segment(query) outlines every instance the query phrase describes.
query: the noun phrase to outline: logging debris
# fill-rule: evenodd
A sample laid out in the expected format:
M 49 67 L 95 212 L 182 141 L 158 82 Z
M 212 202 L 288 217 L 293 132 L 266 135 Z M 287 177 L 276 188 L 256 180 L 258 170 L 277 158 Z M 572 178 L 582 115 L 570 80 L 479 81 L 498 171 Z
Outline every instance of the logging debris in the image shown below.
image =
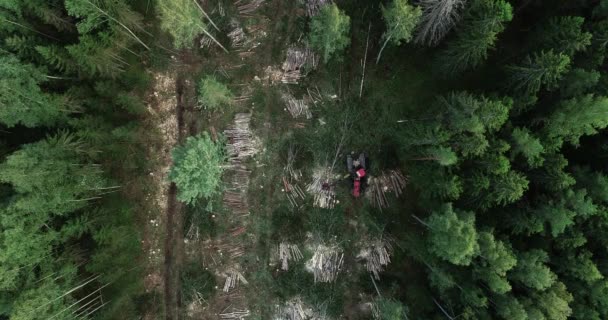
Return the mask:
M 235 116 L 233 125 L 224 130 L 224 134 L 227 138 L 228 142 L 226 147 L 229 160 L 232 165 L 241 165 L 245 159 L 259 153 L 259 143 L 251 131 L 250 125 L 252 114 L 250 113 L 237 113 Z
M 342 268 L 344 261 L 344 254 L 342 248 L 336 245 L 327 246 L 322 244 L 317 244 L 312 251 L 314 252 L 312 257 L 306 264 L 306 269 L 314 275 L 314 282 L 334 282 Z
M 312 119 L 312 113 L 308 105 L 304 99 L 295 99 L 291 94 L 287 93 L 282 93 L 282 99 L 285 103 L 285 109 L 290 113 L 293 118 L 297 118 L 303 116 L 307 119 Z
M 397 197 L 401 196 L 407 184 L 408 179 L 399 170 L 391 170 L 382 173 L 379 177 L 370 177 L 369 182 L 368 193 L 371 198 L 371 204 L 380 209 L 389 207 L 389 203 L 387 197 L 387 193 L 393 193 Z
M 300 297 L 296 297 L 289 300 L 283 304 L 276 306 L 276 310 L 272 320 L 328 320 L 325 310 L 315 310 L 311 307 L 303 302 Z
M 219 315 L 220 319 L 227 320 L 241 320 L 251 315 L 250 311 L 248 310 L 235 309 L 235 310 L 228 312 L 220 313 Z
M 298 246 L 298 245 L 285 242 L 280 242 L 271 253 L 272 255 L 271 257 L 272 261 L 277 262 L 281 264 L 281 270 L 285 271 L 289 271 L 289 262 L 296 262 L 302 260 L 304 257 Z
M 239 0 L 234 3 L 237 7 L 237 9 L 240 15 L 250 15 L 255 11 L 263 4 L 264 4 L 265 0 L 257 0 L 247 1 Z
M 367 271 L 373 275 L 375 279 L 379 280 L 380 276 L 379 275 L 391 261 L 391 257 L 393 250 L 391 243 L 388 239 L 382 238 L 365 243 L 357 256 L 357 259 L 364 260 Z
M 331 2 L 329 1 L 331 0 L 303 0 L 305 1 L 306 11 L 307 15 L 310 17 L 317 15 L 320 11 L 323 6 Z
M 320 58 L 313 50 L 308 47 L 301 48 L 297 47 L 290 47 L 286 53 L 286 58 L 282 66 L 282 70 L 286 72 L 288 71 L 301 70 L 305 68 L 308 69 L 316 69 L 318 65 Z
M 226 278 L 223 290 L 226 293 L 235 288 L 236 288 L 239 283 L 246 284 L 247 286 L 248 282 L 245 278 L 239 271 L 233 269 L 229 269 L 225 274 Z
M 338 202 L 334 186 L 335 178 L 330 168 L 320 167 L 313 171 L 312 182 L 306 186 L 307 192 L 313 196 L 313 205 L 317 207 L 332 209 Z

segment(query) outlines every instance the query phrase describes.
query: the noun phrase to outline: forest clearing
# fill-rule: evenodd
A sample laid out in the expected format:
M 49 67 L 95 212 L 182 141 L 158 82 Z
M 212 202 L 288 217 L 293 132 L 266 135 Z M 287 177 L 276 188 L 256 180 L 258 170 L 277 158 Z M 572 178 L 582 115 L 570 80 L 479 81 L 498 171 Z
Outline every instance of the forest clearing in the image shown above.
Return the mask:
M 0 320 L 166 319 L 273 320 L 395 320 L 409 319 L 608 320 L 608 171 L 605 161 L 608 156 L 608 1 L 602 0 L 121 0 L 0 0 L 0 183 Z

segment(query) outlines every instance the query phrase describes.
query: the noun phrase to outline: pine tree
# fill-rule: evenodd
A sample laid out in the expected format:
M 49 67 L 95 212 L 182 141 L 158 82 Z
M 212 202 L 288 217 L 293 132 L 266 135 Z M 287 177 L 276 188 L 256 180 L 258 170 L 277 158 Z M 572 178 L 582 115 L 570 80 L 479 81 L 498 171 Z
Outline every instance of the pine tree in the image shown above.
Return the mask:
M 447 43 L 447 48 L 441 53 L 440 62 L 443 71 L 448 75 L 456 74 L 479 66 L 487 59 L 489 51 L 493 48 L 498 36 L 505 28 L 505 23 L 510 22 L 513 16 L 511 5 L 503 0 L 476 0 L 471 3 L 463 20 L 461 25 L 457 30 L 455 38 Z
M 477 242 L 478 236 L 475 227 L 475 215 L 471 212 L 465 212 L 454 210 L 451 203 L 443 205 L 440 210 L 434 211 L 428 220 L 430 251 L 434 253 L 438 257 L 457 265 L 469 265 L 473 257 L 479 253 L 479 246 Z
M 564 17 L 553 17 L 539 29 L 538 34 L 535 40 L 537 45 L 548 50 L 552 50 L 555 52 L 563 53 L 571 57 L 576 53 L 584 50 L 591 44 L 592 34 L 583 31 L 583 26 L 585 19 L 582 17 L 566 16 Z
M 594 70 L 589 71 L 582 69 L 577 68 L 571 70 L 564 78 L 560 87 L 560 92 L 563 97 L 568 97 L 568 98 L 581 96 L 588 93 L 599 83 L 600 77 L 600 73 Z
M 42 70 L 33 65 L 21 63 L 16 57 L 4 55 L 0 57 L 0 106 L 0 122 L 9 127 L 21 124 L 27 127 L 45 126 L 52 125 L 64 120 L 67 114 L 67 108 L 64 97 L 43 92 L 39 86 L 47 80 Z
M 194 47 L 194 40 L 203 34 L 210 38 L 220 47 L 227 52 L 227 51 L 213 36 L 209 31 L 207 25 L 204 21 L 206 14 L 197 4 L 195 1 L 187 0 L 162 0 L 157 3 L 159 13 L 161 20 L 161 28 L 172 36 L 174 45 L 178 49 Z
M 319 14 L 313 17 L 310 27 L 309 42 L 312 47 L 320 52 L 323 58 L 324 62 L 328 62 L 333 55 L 338 54 L 346 48 L 350 43 L 349 33 L 350 31 L 350 18 L 334 4 L 323 6 Z
M 502 319 L 509 320 L 524 320 L 531 319 L 526 311 L 525 307 L 514 297 L 510 295 L 498 295 L 495 300 L 497 313 Z
M 386 8 L 382 6 L 382 12 L 384 20 L 386 24 L 386 30 L 382 37 L 384 42 L 379 52 L 376 62 L 377 64 L 379 62 L 382 52 L 389 42 L 394 45 L 399 45 L 403 43 L 409 43 L 413 36 L 413 32 L 420 19 L 422 12 L 420 8 L 409 5 L 408 0 L 393 0 Z
M 175 183 L 179 191 L 178 196 L 179 200 L 189 204 L 194 203 L 201 198 L 207 199 L 217 193 L 218 191 L 224 158 L 224 154 L 221 145 L 212 141 L 207 133 L 194 137 L 189 137 L 183 146 L 176 147 L 173 151 L 173 159 L 174 165 L 171 170 L 170 175 L 171 181 Z
M 567 290 L 566 286 L 562 282 L 557 282 L 546 290 L 541 292 L 536 292 L 532 293 L 534 305 L 545 314 L 545 319 L 550 320 L 567 320 L 572 313 L 572 309 L 570 308 L 570 304 L 573 300 L 572 295 Z
M 489 232 L 480 232 L 478 241 L 480 249 L 479 258 L 479 262 L 474 264 L 473 271 L 477 278 L 485 282 L 492 291 L 499 294 L 503 294 L 511 290 L 511 286 L 506 278 L 507 272 L 511 270 L 517 263 L 516 257 L 510 248 L 503 242 L 495 239 L 493 234 Z
M 535 54 L 531 56 L 527 56 L 524 60 L 522 65 L 512 66 L 508 67 L 512 84 L 515 89 L 524 91 L 528 94 L 534 95 L 543 87 L 549 90 L 555 89 L 559 82 L 569 69 L 570 63 L 570 58 L 566 55 L 562 53 L 555 53 L 552 51 L 544 51 L 539 54 Z
M 454 92 L 439 98 L 439 104 L 444 111 L 443 117 L 444 121 L 450 128 L 452 132 L 459 133 L 463 132 L 478 133 L 492 132 L 498 130 L 506 122 L 513 102 L 510 98 L 496 99 L 489 99 L 483 96 L 475 96 L 466 92 Z
M 524 286 L 541 291 L 551 287 L 556 282 L 557 276 L 545 265 L 549 260 L 549 256 L 545 251 L 537 249 L 533 249 L 526 252 L 521 252 L 517 253 L 517 263 L 514 269 L 508 273 L 508 277 L 513 281 L 515 281 Z
M 431 147 L 433 148 L 428 148 L 425 152 L 423 157 L 414 159 L 417 160 L 422 160 L 435 161 L 442 166 L 450 166 L 455 164 L 458 160 L 457 155 L 448 147 Z
M 218 81 L 215 77 L 211 76 L 206 76 L 200 81 L 198 89 L 199 89 L 198 97 L 199 107 L 210 108 L 208 109 L 215 110 L 224 107 L 229 106 L 233 104 L 233 95 L 229 89 L 226 85 Z
M 125 47 L 127 46 L 119 36 L 105 32 L 101 32 L 93 36 L 88 34 L 81 36 L 78 43 L 66 47 L 67 51 L 71 55 L 78 66 L 81 74 L 85 76 L 101 76 L 111 78 L 115 78 L 129 67 L 129 63 L 120 56 Z
M 569 252 L 568 254 L 560 256 L 559 262 L 557 266 L 558 272 L 566 274 L 569 276 L 581 281 L 588 285 L 591 285 L 600 280 L 604 279 L 604 277 L 593 260 L 593 254 L 589 251 L 584 249 L 582 250 L 576 250 L 579 252 Z
M 533 168 L 538 167 L 542 165 L 544 160 L 542 157 L 544 150 L 543 146 L 539 139 L 533 136 L 530 131 L 526 128 L 514 128 L 512 134 L 513 145 L 512 152 L 513 155 L 516 156 L 520 154 L 525 157 L 529 166 Z
M 561 141 L 565 141 L 570 143 L 575 146 L 579 146 L 579 139 L 584 136 L 597 134 L 598 130 L 605 129 L 608 125 L 608 97 L 596 96 L 590 94 L 581 97 L 563 101 L 558 105 L 556 109 L 545 121 L 545 125 L 544 132 L 548 139 L 555 141 L 553 143 L 556 147 L 561 146 Z
M 14 199 L 12 206 L 25 212 L 62 215 L 72 212 L 87 205 L 90 200 L 99 199 L 98 195 L 104 192 L 106 184 L 98 165 L 86 163 L 86 147 L 70 135 L 64 133 L 36 143 L 24 145 L 20 150 L 8 156 L 5 162 L 0 165 L 0 181 L 10 184 L 19 196 Z
M 500 175 L 492 175 L 488 177 L 489 179 L 488 190 L 480 192 L 481 198 L 478 203 L 479 207 L 484 209 L 488 209 L 494 206 L 504 206 L 518 201 L 528 189 L 529 180 L 522 174 L 513 170 L 509 170 L 506 174 Z

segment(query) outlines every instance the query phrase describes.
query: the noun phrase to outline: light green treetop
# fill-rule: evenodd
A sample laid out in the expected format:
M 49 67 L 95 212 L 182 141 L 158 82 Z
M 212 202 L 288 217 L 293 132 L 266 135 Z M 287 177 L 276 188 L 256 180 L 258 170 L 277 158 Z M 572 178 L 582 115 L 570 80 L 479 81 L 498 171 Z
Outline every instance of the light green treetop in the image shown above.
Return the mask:
M 199 90 L 198 101 L 201 107 L 212 109 L 217 109 L 221 107 L 230 106 L 233 102 L 233 96 L 231 92 L 228 87 L 224 84 L 218 81 L 215 77 L 211 76 L 206 76 L 200 81 L 199 86 Z
M 222 145 L 212 141 L 207 133 L 194 137 L 188 137 L 184 145 L 176 147 L 173 151 L 173 161 L 174 163 L 169 176 L 171 181 L 175 183 L 178 189 L 178 199 L 188 204 L 192 204 L 201 198 L 209 198 L 217 192 L 220 184 L 220 180 L 223 169 L 222 165 L 225 159 Z
M 309 39 L 311 46 L 322 54 L 325 63 L 335 54 L 345 49 L 350 43 L 349 33 L 350 29 L 350 18 L 344 12 L 339 9 L 335 3 L 323 6 L 319 14 L 313 17 L 311 24 L 311 29 Z
M 399 45 L 402 43 L 409 43 L 413 37 L 413 32 L 422 14 L 421 8 L 410 5 L 407 0 L 393 0 L 386 8 L 382 6 L 382 12 L 384 20 L 385 20 L 387 29 L 383 36 L 385 40 L 390 42 L 395 45 Z
M 42 70 L 30 64 L 23 64 L 15 56 L 0 55 L 0 122 L 9 127 L 21 124 L 27 127 L 34 127 L 54 124 L 64 118 L 66 114 L 62 110 L 64 107 L 64 102 L 61 96 L 43 92 L 40 86 L 46 79 Z
M 454 210 L 451 203 L 443 205 L 439 211 L 434 211 L 428 220 L 430 246 L 430 250 L 439 257 L 452 263 L 458 265 L 469 265 L 473 257 L 479 253 L 479 246 L 477 242 L 478 236 L 475 226 L 475 215 L 471 212 L 458 212 Z

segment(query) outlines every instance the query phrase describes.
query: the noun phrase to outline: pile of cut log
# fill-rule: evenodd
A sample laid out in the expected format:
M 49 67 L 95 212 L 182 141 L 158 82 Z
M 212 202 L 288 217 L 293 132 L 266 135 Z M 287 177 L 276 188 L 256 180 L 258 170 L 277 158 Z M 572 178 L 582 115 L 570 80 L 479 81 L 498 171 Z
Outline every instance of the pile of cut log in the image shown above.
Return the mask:
M 313 205 L 322 208 L 326 208 L 333 209 L 338 202 L 336 196 L 335 189 L 333 185 L 333 175 L 330 169 L 321 167 L 313 171 L 312 181 L 306 188 L 307 192 L 313 195 Z
M 377 239 L 363 244 L 363 247 L 357 256 L 357 258 L 365 261 L 366 269 L 375 277 L 373 278 L 379 279 L 379 275 L 390 262 L 391 261 L 390 257 L 392 253 L 393 249 L 391 243 L 386 239 Z
M 289 71 L 300 70 L 304 68 L 315 69 L 317 68 L 319 61 L 319 57 L 313 50 L 308 47 L 290 47 L 287 51 L 285 60 L 282 66 L 282 70 L 286 72 Z
M 227 145 L 227 153 L 231 164 L 236 165 L 241 164 L 245 158 L 255 155 L 259 150 L 259 143 L 255 138 L 250 128 L 251 117 L 252 117 L 251 113 L 239 113 L 235 115 L 234 124 L 223 131 L 228 140 Z
M 293 118 L 297 118 L 303 116 L 307 119 L 312 119 L 312 113 L 310 110 L 308 105 L 304 99 L 297 99 L 289 93 L 282 93 L 282 98 L 286 105 L 285 109 L 290 113 Z
M 344 261 L 344 254 L 342 248 L 336 245 L 326 246 L 322 244 L 318 244 L 313 251 L 314 253 L 312 258 L 307 262 L 306 266 L 307 270 L 313 273 L 315 283 L 320 282 L 332 282 L 336 280 L 338 275 L 342 268 Z
M 296 297 L 289 300 L 283 304 L 276 307 L 276 310 L 272 320 L 326 320 L 328 319 L 323 311 L 316 311 L 312 308 L 304 303 L 300 297 Z
M 242 320 L 251 315 L 250 311 L 248 310 L 234 309 L 236 310 L 227 311 L 219 314 L 220 319 L 225 320 Z
M 285 271 L 289 271 L 289 262 L 296 262 L 302 260 L 304 257 L 298 246 L 298 245 L 285 242 L 281 242 L 275 249 L 272 253 L 272 260 L 281 263 L 281 270 Z
M 305 0 L 306 11 L 308 16 L 311 17 L 317 15 L 320 11 L 322 7 L 323 6 L 331 2 L 329 1 L 331 0 Z
M 237 7 L 237 9 L 240 15 L 245 15 L 245 16 L 253 14 L 262 4 L 264 4 L 265 0 L 255 0 L 247 1 L 239 0 L 234 3 Z
M 236 288 L 239 283 L 246 284 L 244 285 L 248 284 L 248 282 L 240 272 L 234 269 L 229 269 L 225 274 L 226 278 L 225 283 L 223 289 L 224 292 L 228 292 L 232 289 Z
M 369 183 L 368 193 L 370 196 L 372 205 L 381 209 L 389 207 L 389 203 L 387 197 L 387 193 L 394 193 L 396 197 L 401 196 L 407 184 L 407 177 L 397 170 L 390 170 L 383 173 L 379 176 L 370 178 Z
M 236 26 L 232 31 L 227 34 L 228 37 L 231 41 L 232 47 L 237 48 L 243 47 L 247 40 L 247 38 L 242 27 Z

